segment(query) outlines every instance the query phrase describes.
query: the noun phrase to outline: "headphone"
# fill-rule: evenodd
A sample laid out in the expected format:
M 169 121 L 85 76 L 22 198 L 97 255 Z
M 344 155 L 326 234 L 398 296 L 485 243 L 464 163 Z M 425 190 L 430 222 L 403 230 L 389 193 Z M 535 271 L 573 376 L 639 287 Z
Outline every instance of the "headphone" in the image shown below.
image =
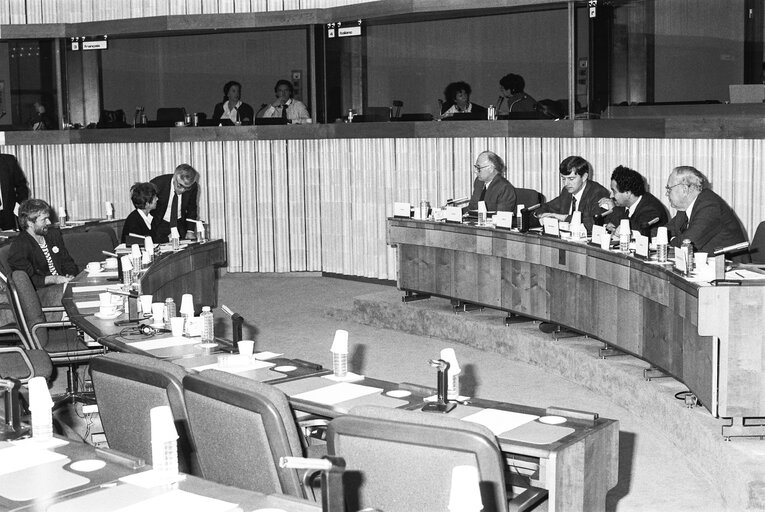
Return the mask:
M 151 337 L 163 332 L 170 332 L 165 329 L 160 329 L 154 328 L 149 325 L 145 324 L 141 324 L 135 327 L 130 327 L 123 329 L 120 333 L 121 336 L 138 335 L 142 335 L 147 337 Z

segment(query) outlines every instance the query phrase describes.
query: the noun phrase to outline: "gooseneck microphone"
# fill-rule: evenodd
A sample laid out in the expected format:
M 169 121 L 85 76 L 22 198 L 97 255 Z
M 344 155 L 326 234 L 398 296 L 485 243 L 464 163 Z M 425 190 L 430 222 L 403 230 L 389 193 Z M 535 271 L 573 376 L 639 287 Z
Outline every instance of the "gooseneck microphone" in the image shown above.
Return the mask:
M 750 244 L 747 240 L 739 243 L 724 247 L 715 249 L 713 253 L 714 256 L 731 253 L 738 252 L 748 248 Z
M 268 106 L 268 104 L 266 103 L 262 103 L 260 107 L 255 113 L 255 117 L 257 117 L 257 116 L 262 110 Z
M 496 111 L 498 112 L 505 98 L 504 95 L 500 95 L 498 98 L 496 106 Z

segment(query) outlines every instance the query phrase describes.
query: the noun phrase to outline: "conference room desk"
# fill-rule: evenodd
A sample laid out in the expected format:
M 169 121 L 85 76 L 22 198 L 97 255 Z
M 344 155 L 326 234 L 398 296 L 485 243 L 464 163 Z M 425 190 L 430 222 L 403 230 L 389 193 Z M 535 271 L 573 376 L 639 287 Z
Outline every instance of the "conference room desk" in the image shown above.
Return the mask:
M 606 493 L 618 482 L 618 447 L 619 421 L 602 418 L 595 414 L 552 407 L 545 409 L 480 399 L 469 398 L 447 414 L 452 417 L 484 424 L 494 432 L 511 472 L 529 478 L 532 484 L 547 489 L 549 494 L 548 511 L 592 511 L 605 510 Z M 367 405 L 414 410 L 420 410 L 432 398 L 427 389 L 367 377 L 360 381 L 338 382 L 330 376 L 312 376 L 273 385 L 290 396 L 290 402 L 295 409 L 330 418 L 344 414 L 355 407 Z
M 647 361 L 684 383 L 713 415 L 732 419 L 732 423 L 741 425 L 744 418 L 765 416 L 765 360 L 762 355 L 765 344 L 765 331 L 757 327 L 765 324 L 765 281 L 743 282 L 741 286 L 717 286 L 687 280 L 667 266 L 587 245 L 529 233 L 525 234 L 486 227 L 401 219 L 388 219 L 387 242 L 398 247 L 398 288 L 407 291 L 457 299 L 560 324 L 592 336 Z
M 140 474 L 151 469 L 150 466 L 137 464 L 132 457 L 114 457 L 119 452 L 97 449 L 87 444 L 55 438 L 65 444 L 46 449 L 39 448 L 36 441 L 29 439 L 16 443 L 0 442 L 0 460 L 4 461 L 0 481 L 0 510 L 67 512 L 106 512 L 120 510 L 197 510 L 218 511 L 280 509 L 291 512 L 314 512 L 322 510 L 319 505 L 300 499 L 279 495 L 266 495 L 223 485 L 188 475 L 176 483 L 157 485 L 157 478 Z

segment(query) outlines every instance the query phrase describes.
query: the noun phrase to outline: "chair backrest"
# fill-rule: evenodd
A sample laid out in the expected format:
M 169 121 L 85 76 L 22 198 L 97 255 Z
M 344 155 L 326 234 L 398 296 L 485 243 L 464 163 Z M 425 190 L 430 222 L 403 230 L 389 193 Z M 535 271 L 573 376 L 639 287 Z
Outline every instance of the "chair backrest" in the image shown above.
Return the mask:
M 305 498 L 305 493 L 296 470 L 279 468 L 278 461 L 281 456 L 303 456 L 303 451 L 295 419 L 285 395 L 276 388 L 244 377 L 215 370 L 205 370 L 198 374 L 187 375 L 183 380 L 184 392 L 191 431 L 196 448 L 203 477 L 217 482 L 267 494 L 280 493 Z
M 349 511 L 369 507 L 392 512 L 438 512 L 448 510 L 449 491 L 451 484 L 452 469 L 460 464 L 478 467 L 482 499 L 485 512 L 504 512 L 508 509 L 504 478 L 504 462 L 494 434 L 483 426 L 440 415 L 370 406 L 353 408 L 348 415 L 332 419 L 328 429 L 328 454 L 345 458 L 346 465 L 345 482 L 346 503 Z
M 180 366 L 148 356 L 124 353 L 113 353 L 90 360 L 90 372 L 99 409 L 99 414 L 109 447 L 151 462 L 151 435 L 150 410 L 158 406 L 170 406 L 179 437 L 178 444 L 179 469 L 186 473 L 200 475 L 193 444 L 188 429 L 188 422 L 182 387 L 182 380 L 186 373 Z
M 112 249 L 118 245 L 119 242 L 118 231 L 122 229 L 118 226 L 106 225 L 97 224 L 99 225 L 90 226 L 86 228 L 86 232 L 102 232 L 106 233 L 109 237 L 111 241 L 111 245 Z
M 526 207 L 530 207 L 540 203 L 544 200 L 542 195 L 537 191 L 532 189 L 522 188 L 515 188 L 516 192 L 517 204 L 522 204 L 526 206 Z
M 157 108 L 156 119 L 158 121 L 172 122 L 184 121 L 186 112 L 184 107 L 171 107 L 169 108 Z
M 0 346 L 0 378 L 13 378 L 18 380 L 23 383 L 27 383 L 32 378 L 36 376 L 43 376 L 46 380 L 51 377 L 53 370 L 53 364 L 47 352 L 40 350 L 27 350 L 19 346 Z
M 89 262 L 96 261 L 103 261 L 106 257 L 101 251 L 113 251 L 114 245 L 109 234 L 103 231 L 91 231 L 81 232 L 63 232 L 64 242 L 69 253 L 79 269 L 84 269 Z
M 15 316 L 11 305 L 10 292 L 7 282 L 11 273 L 8 263 L 8 256 L 10 248 L 10 243 L 0 246 L 0 327 L 10 325 L 16 325 Z
M 756 230 L 749 249 L 751 257 L 751 262 L 757 264 L 761 264 L 765 263 L 765 221 L 760 222 Z
M 48 335 L 46 327 L 37 330 L 36 337 L 32 333 L 34 327 L 38 324 L 46 321 L 41 302 L 36 290 L 26 272 L 19 270 L 14 270 L 7 282 L 11 295 L 12 305 L 18 326 L 22 332 L 24 345 L 28 349 L 44 349 L 48 342 Z

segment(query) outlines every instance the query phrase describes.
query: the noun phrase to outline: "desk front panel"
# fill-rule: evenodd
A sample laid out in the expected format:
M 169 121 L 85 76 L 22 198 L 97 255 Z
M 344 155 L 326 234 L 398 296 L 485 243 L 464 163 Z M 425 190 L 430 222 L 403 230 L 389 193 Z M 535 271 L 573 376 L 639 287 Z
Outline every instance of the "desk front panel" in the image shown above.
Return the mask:
M 713 342 L 710 333 L 699 334 L 698 287 L 658 266 L 594 247 L 540 236 L 459 225 L 450 225 L 396 219 L 389 222 L 388 243 L 398 246 L 399 288 L 457 299 L 561 324 L 597 338 L 648 361 L 684 382 L 707 408 L 711 407 L 715 386 L 713 375 Z

